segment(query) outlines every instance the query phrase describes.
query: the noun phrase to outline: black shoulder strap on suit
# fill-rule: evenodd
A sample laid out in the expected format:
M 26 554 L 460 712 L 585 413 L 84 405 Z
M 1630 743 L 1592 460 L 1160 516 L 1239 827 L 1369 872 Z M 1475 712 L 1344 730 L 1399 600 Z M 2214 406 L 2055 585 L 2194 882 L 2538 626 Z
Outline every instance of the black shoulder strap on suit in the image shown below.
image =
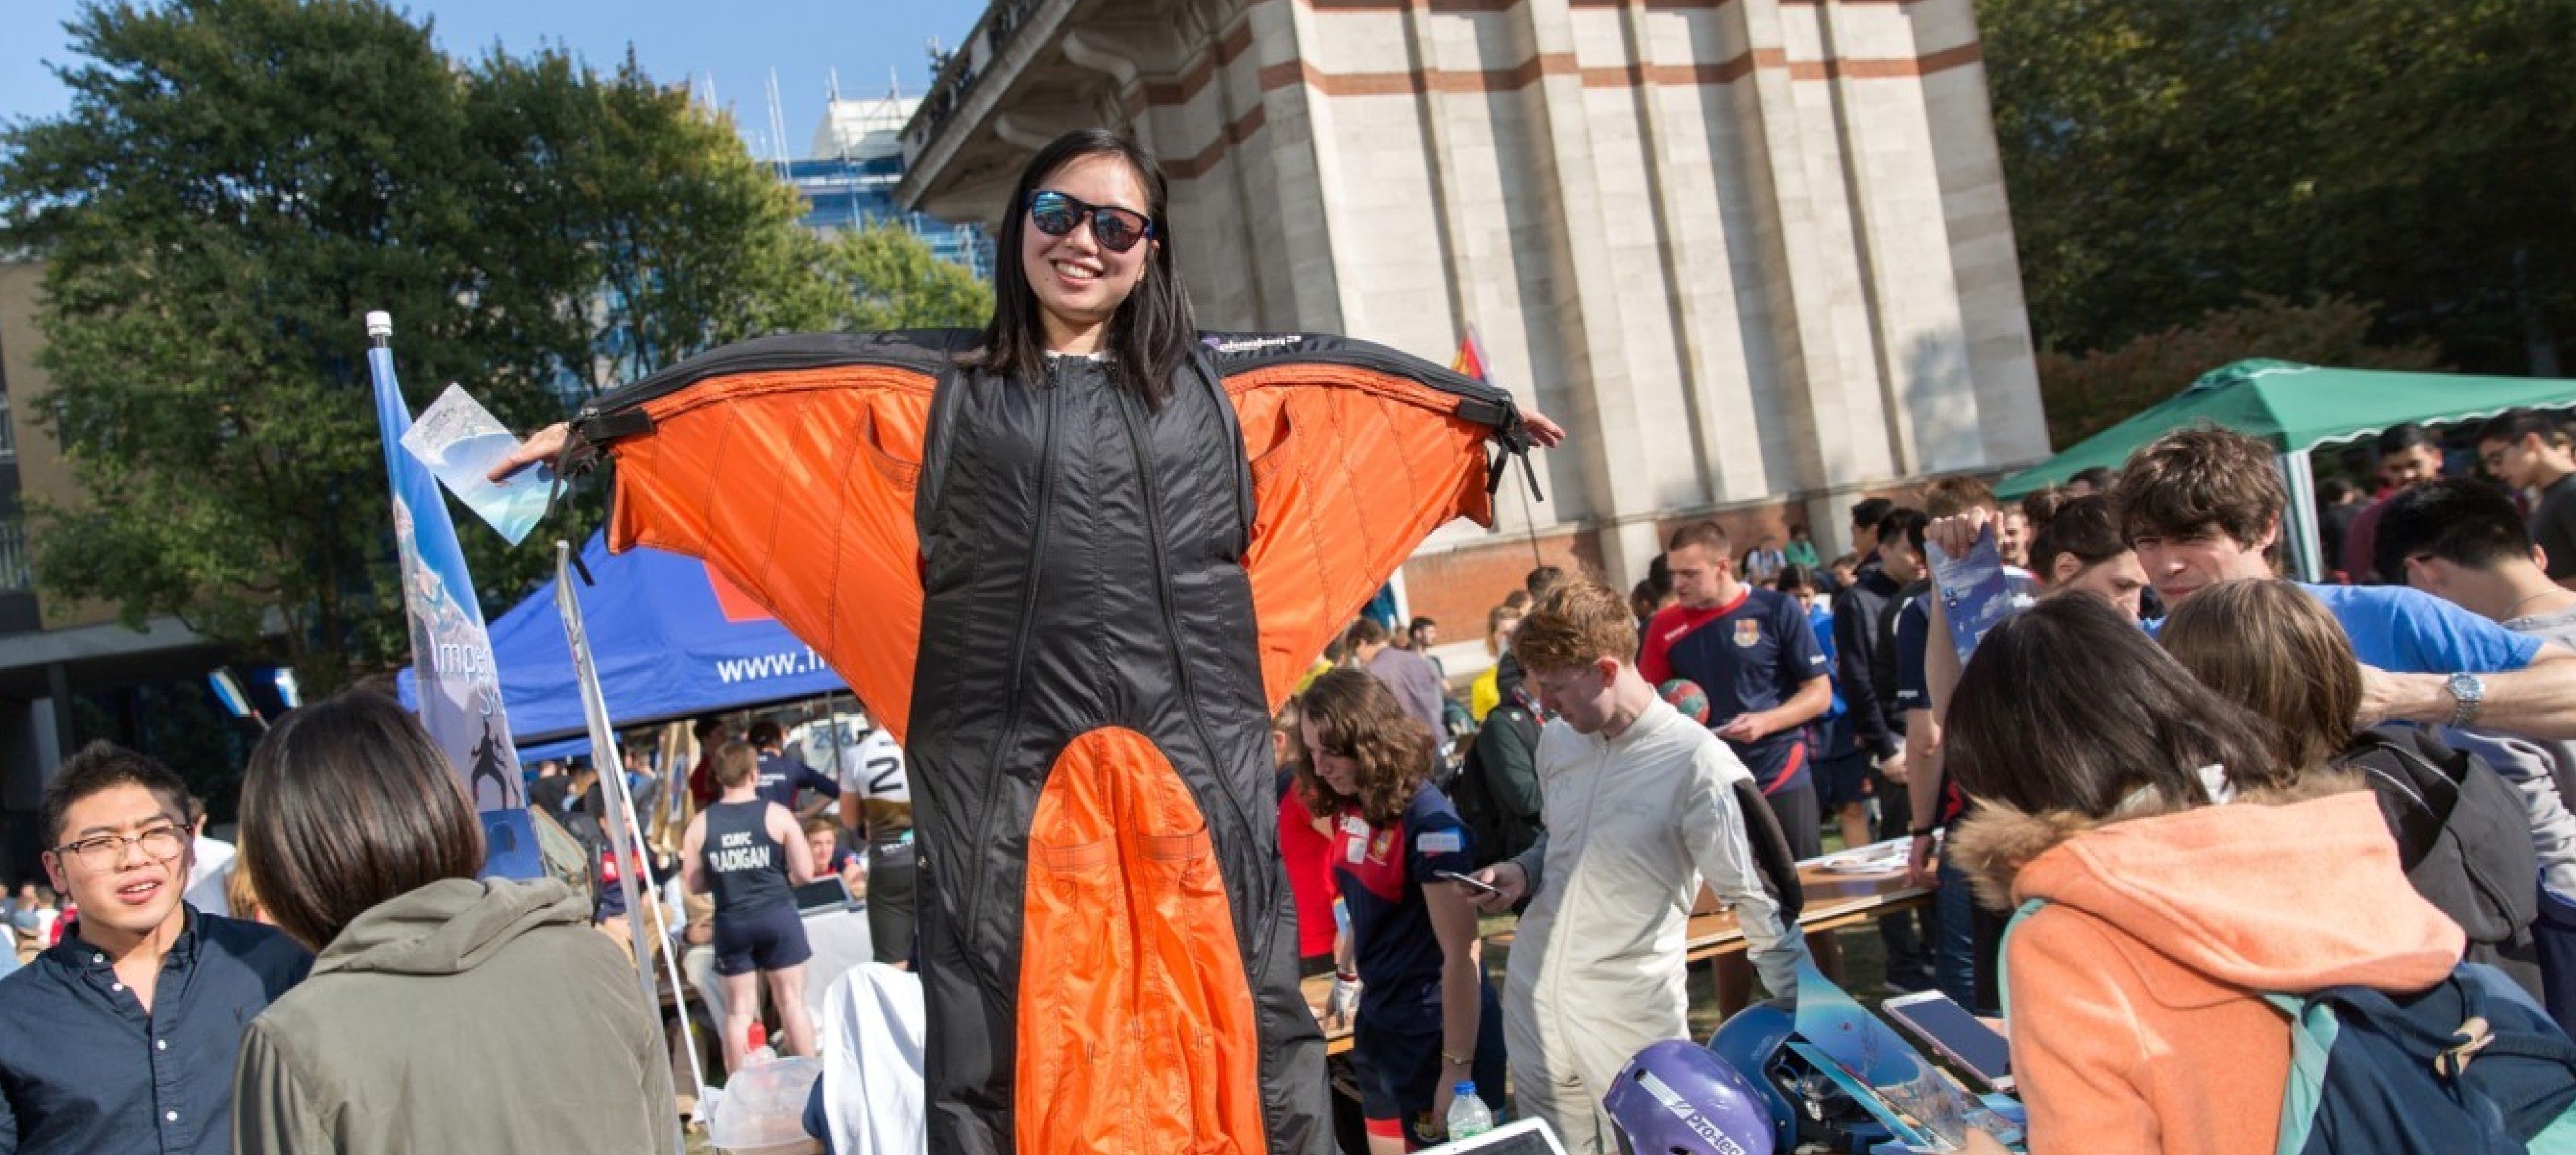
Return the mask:
M 923 443 L 923 457 L 916 484 L 914 517 L 918 550 L 926 563 L 931 553 L 929 528 L 935 518 L 940 491 L 952 445 L 956 411 L 966 384 L 959 379 L 969 370 L 953 364 L 937 376 Z
M 1228 443 L 1232 447 L 1234 460 L 1234 480 L 1240 540 L 1236 555 L 1248 551 L 1257 520 L 1257 506 L 1240 421 L 1207 346 L 1203 342 L 1193 347 L 1189 369 L 1209 392 L 1227 428 Z

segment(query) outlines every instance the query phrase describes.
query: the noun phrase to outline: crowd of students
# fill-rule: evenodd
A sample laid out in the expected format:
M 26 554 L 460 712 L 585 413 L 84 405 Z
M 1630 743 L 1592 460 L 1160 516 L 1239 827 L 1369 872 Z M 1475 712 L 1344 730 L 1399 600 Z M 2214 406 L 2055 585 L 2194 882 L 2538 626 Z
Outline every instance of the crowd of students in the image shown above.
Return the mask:
M 2108 473 L 2010 510 L 1974 481 L 1936 482 L 1916 509 L 1867 500 L 1853 510 L 1861 552 L 1825 563 L 1805 536 L 1739 545 L 1721 525 L 1685 526 L 1632 595 L 1543 570 L 1486 621 L 1493 680 L 1469 691 L 1470 741 L 1440 696 L 1433 623 L 1355 626 L 1273 727 L 1302 955 L 1336 976 L 1329 1012 L 1349 1016 L 1371 1146 L 1389 1152 L 1434 1139 L 1457 1093 L 1515 1101 L 1584 1153 L 1619 1149 L 1602 1101 L 1619 1069 L 1643 1045 L 1687 1034 L 1683 927 L 1704 882 L 1743 924 L 1749 965 L 1720 984 L 1788 994 L 1802 965 L 1836 970 L 1832 941 L 1799 933 L 1794 860 L 1820 850 L 1823 823 L 1909 839 L 1908 879 L 1935 890 L 1928 917 L 1885 921 L 1890 978 L 2007 1015 L 2036 1151 L 2269 1151 L 2288 1068 L 2286 1034 L 2262 996 L 2351 983 L 2401 994 L 2435 980 L 2468 952 L 2514 966 L 2566 1018 L 2570 741 L 2576 738 L 2576 607 L 2554 584 L 2576 573 L 2576 453 L 2548 420 L 2513 414 L 2479 430 L 2480 457 L 2529 504 L 2444 479 L 2441 445 L 2415 430 L 2382 439 L 2384 496 L 2337 520 L 2345 575 L 2394 585 L 2290 585 L 2276 580 L 2286 495 L 2268 445 L 2214 428 L 2169 433 Z M 417 722 L 390 701 L 355 694 L 298 710 L 263 738 L 245 777 L 236 914 L 192 900 L 203 816 L 165 767 L 105 746 L 61 766 L 44 793 L 45 867 L 75 927 L 0 983 L 0 1151 L 670 1151 L 671 1082 L 659 1027 L 590 897 L 558 881 L 486 882 L 475 806 Z M 1085 407 L 1075 429 L 1169 428 L 1153 460 L 1216 491 L 1240 479 L 1219 392 L 1186 389 L 1195 343 L 1159 166 L 1131 140 L 1085 131 L 1033 159 L 1004 214 L 996 312 L 966 424 L 995 493 L 1034 479 L 1036 540 L 1002 506 L 935 524 L 992 554 L 1046 557 L 1046 512 L 1084 513 L 1096 534 L 1125 541 L 1131 443 L 1067 437 L 1064 447 L 1113 500 L 1051 499 L 1057 402 Z M 804 950 L 779 895 L 817 870 L 800 805 L 832 794 L 865 856 L 878 957 L 912 950 L 901 873 L 912 869 L 908 796 L 788 766 L 775 733 L 703 731 L 684 869 L 716 897 L 706 941 L 731 992 L 794 994 Z M 1017 914 L 921 932 L 933 1018 L 928 1093 L 941 1146 L 995 1148 L 1028 1133 L 1012 1060 L 1020 1003 L 983 968 L 1013 950 L 1060 965 L 1096 926 L 1067 914 L 1035 932 Z M 985 814 L 983 891 L 1017 887 L 1059 748 L 986 741 L 990 702 L 958 693 L 916 699 L 910 735 L 944 794 L 923 818 Z M 1098 595 L 1171 580 L 1158 530 L 1142 550 L 1096 550 L 1085 579 L 982 573 L 924 616 L 925 660 L 976 660 L 974 683 L 1018 687 L 1022 649 L 963 645 L 1041 607 L 1050 662 L 1099 640 Z M 1217 1097 L 1284 1146 L 1311 1147 L 1324 1071 L 1283 969 L 1255 959 L 1228 982 L 1257 1008 L 1223 1007 L 1225 1060 L 1174 1067 L 1242 1076 Z M 2023 607 L 1962 664 L 1926 575 L 1933 542 L 1956 554 L 1991 527 Z M 1160 786 L 1241 798 L 1261 774 L 1254 695 L 1209 693 L 1171 765 L 1224 773 Z M 1227 591 L 1223 620 L 1254 625 L 1235 557 L 1249 522 L 1184 551 L 1184 585 Z M 1199 846 L 1235 864 L 1191 899 L 1206 908 L 1272 893 L 1245 832 Z M 1521 912 L 1502 992 L 1484 982 L 1476 915 Z M 1076 1120 L 1105 1126 L 1119 1069 L 1082 1070 Z M 1190 663 L 1169 608 L 1134 670 Z M 568 445 L 561 425 L 532 437 L 509 461 L 553 460 Z M 1127 717 L 1050 701 L 1092 735 Z M 1564 430 L 1522 411 L 1523 444 L 1556 445 Z M 2407 790 L 2440 785 L 2460 801 L 2410 810 Z M 1140 673 L 1109 696 L 1174 692 Z M 1214 647 L 1257 669 L 1248 636 Z
M 2142 448 L 2119 474 L 2096 473 L 2007 509 L 1979 482 L 1938 481 L 1913 509 L 1875 498 L 1853 508 L 1861 555 L 1841 582 L 1784 564 L 1767 591 L 1745 580 L 1720 526 L 1687 525 L 1628 598 L 1545 568 L 1487 619 L 1492 668 L 1468 695 L 1483 725 L 1445 759 L 1439 733 L 1376 705 L 1389 691 L 1354 670 L 1318 676 L 1297 703 L 1304 743 L 1284 742 L 1283 844 L 1304 912 L 1331 908 L 1320 879 L 1338 883 L 1348 916 L 1335 1007 L 1357 989 L 1355 1057 L 1376 1150 L 1429 1140 L 1459 1079 L 1491 1097 L 1491 1038 L 1460 905 L 1521 913 L 1499 1006 L 1514 1100 L 1582 1152 L 1619 1150 L 1600 1103 L 1620 1065 L 1647 1042 L 1684 1035 L 1682 924 L 1704 880 L 1741 919 L 1766 988 L 1784 994 L 1803 955 L 1834 971 L 1824 938 L 1803 941 L 1760 857 L 1776 843 L 1810 858 L 1829 822 L 1851 843 L 1910 835 L 1910 881 L 1935 890 L 1927 912 L 1883 920 L 1891 988 L 1932 988 L 2009 1024 L 2034 1150 L 2265 1151 L 2276 1139 L 2290 1050 L 2288 1021 L 2262 997 L 2356 984 L 2402 996 L 2442 980 L 2463 959 L 2493 964 L 2563 1023 L 2574 1012 L 2576 828 L 2565 794 L 2576 764 L 2576 592 L 2557 584 L 2536 534 L 2576 473 L 2517 464 L 2571 456 L 2555 425 L 2517 413 L 2479 431 L 2492 480 L 2443 477 L 2418 461 L 2370 507 L 2374 568 L 2403 584 L 2306 584 L 2278 578 L 2286 490 L 2263 443 L 2216 428 L 2183 429 Z M 1935 544 L 1959 556 L 1992 527 L 2016 613 L 1961 664 L 1926 562 Z M 1675 677 L 1694 681 L 1709 705 L 1705 725 L 1677 714 L 1657 686 Z M 1347 758 L 1353 744 L 1414 755 Z M 1531 724 L 1496 714 L 1517 701 Z

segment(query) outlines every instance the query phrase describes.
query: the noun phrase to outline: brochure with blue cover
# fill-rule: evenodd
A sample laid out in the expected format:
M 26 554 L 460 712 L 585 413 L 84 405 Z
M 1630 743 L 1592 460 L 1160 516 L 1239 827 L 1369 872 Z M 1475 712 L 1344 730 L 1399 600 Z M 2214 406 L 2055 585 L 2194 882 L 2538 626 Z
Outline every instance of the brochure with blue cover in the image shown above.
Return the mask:
M 414 422 L 401 439 L 402 445 L 463 503 L 514 546 L 520 543 L 544 515 L 554 480 L 553 470 L 545 464 L 534 465 L 497 484 L 487 480 L 488 472 L 522 443 L 459 385 L 452 384 Z
M 2035 602 L 2027 592 L 2016 590 L 2001 557 L 1993 524 L 1982 529 L 1976 543 L 1966 555 L 1952 558 L 1937 542 L 1926 542 L 1933 578 L 1948 624 L 1952 644 L 1963 667 L 1979 642 L 1989 630 Z

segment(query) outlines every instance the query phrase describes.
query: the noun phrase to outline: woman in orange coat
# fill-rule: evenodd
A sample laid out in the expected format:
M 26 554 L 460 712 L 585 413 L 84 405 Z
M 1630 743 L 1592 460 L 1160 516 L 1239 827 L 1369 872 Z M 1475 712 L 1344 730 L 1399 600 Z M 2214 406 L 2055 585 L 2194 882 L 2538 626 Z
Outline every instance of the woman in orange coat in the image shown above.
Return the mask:
M 1987 634 L 1959 681 L 1945 734 L 1947 767 L 1980 808 L 1959 827 L 1951 852 L 1989 904 L 2043 903 L 2017 919 L 2004 950 L 2009 1035 L 2033 1153 L 2263 1155 L 2274 1150 L 2291 1055 L 2289 1020 L 2261 996 L 2354 984 L 2394 993 L 2418 991 L 2447 977 L 2465 946 L 2462 930 L 2412 889 L 2372 794 L 2347 775 L 2276 763 L 2248 711 L 2203 687 L 2109 602 L 2093 597 L 2050 598 Z

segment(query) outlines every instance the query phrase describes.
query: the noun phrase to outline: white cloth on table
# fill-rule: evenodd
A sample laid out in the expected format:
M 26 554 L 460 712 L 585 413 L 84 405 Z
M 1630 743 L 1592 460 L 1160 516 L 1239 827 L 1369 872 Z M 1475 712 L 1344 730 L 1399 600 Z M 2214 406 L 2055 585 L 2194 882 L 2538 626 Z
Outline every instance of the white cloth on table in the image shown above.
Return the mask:
M 869 961 L 848 971 L 830 985 L 818 1023 L 824 1067 L 822 1082 L 832 1148 L 836 1155 L 917 1155 L 926 1149 L 926 1104 L 924 1069 L 926 1017 L 921 984 L 916 974 Z

